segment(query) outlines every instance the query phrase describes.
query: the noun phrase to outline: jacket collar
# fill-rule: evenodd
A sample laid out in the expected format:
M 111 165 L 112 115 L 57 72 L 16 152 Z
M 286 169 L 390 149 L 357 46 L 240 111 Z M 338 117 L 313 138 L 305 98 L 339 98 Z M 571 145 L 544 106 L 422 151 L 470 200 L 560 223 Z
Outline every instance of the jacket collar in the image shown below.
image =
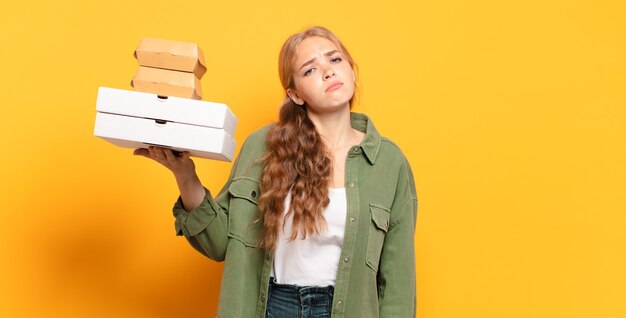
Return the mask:
M 351 112 L 351 124 L 352 128 L 356 129 L 366 134 L 361 144 L 359 145 L 363 150 L 367 158 L 371 165 L 374 165 L 375 162 L 380 149 L 381 136 L 376 129 L 373 124 L 370 118 L 366 115 L 361 113 Z

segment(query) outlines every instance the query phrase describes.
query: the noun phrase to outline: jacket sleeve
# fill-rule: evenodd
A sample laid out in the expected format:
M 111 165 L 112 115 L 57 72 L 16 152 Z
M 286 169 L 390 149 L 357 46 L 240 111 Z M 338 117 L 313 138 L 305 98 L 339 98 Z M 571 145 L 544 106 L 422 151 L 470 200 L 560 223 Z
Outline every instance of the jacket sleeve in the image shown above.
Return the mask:
M 385 236 L 378 273 L 379 297 L 379 316 L 383 318 L 393 317 L 404 318 L 414 318 L 416 314 L 416 284 L 415 261 L 414 238 L 417 214 L 417 196 L 412 171 L 407 160 L 400 172 L 396 194 L 391 211 L 391 218 L 388 232 Z
M 228 190 L 235 174 L 240 157 L 238 156 L 233 165 L 227 181 L 217 196 L 214 198 L 209 190 L 205 187 L 205 196 L 200 205 L 189 212 L 184 209 L 180 195 L 176 201 L 173 208 L 173 214 L 176 219 L 175 224 L 176 235 L 185 237 L 192 246 L 198 251 L 209 258 L 219 262 L 224 260 L 228 239 L 228 214 L 230 198 L 230 194 Z

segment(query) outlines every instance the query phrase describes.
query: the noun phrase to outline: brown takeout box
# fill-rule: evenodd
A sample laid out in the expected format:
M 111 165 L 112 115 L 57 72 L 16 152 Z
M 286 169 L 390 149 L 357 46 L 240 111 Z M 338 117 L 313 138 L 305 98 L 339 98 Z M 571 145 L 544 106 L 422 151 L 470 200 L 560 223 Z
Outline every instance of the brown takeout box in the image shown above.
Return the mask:
M 156 94 L 166 96 L 173 96 L 201 100 L 202 96 L 201 83 L 199 78 L 192 73 L 140 66 L 130 84 L 137 91 Z
M 197 44 L 193 43 L 152 38 L 144 37 L 140 42 L 134 53 L 134 57 L 137 59 L 140 66 L 152 67 L 193 73 L 197 78 L 201 79 L 206 72 L 206 66 L 203 53 Z

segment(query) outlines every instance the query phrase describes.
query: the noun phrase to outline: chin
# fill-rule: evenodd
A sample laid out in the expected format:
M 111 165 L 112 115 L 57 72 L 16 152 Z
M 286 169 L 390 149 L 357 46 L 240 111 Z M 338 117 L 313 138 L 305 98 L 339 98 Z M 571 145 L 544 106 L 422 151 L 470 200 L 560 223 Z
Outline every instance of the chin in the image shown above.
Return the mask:
M 345 107 L 349 108 L 349 101 L 347 101 L 343 103 L 334 103 L 328 104 L 321 106 L 313 106 L 309 105 L 307 106 L 309 110 L 314 112 L 315 113 L 328 113 L 335 112 Z
M 326 103 L 319 104 L 316 106 L 311 106 L 311 104 L 307 104 L 308 106 L 314 110 L 323 112 L 326 111 L 334 111 L 344 106 L 348 106 L 349 108 L 349 102 L 352 97 L 352 95 L 348 96 L 337 96 L 337 97 L 330 100 L 326 101 Z

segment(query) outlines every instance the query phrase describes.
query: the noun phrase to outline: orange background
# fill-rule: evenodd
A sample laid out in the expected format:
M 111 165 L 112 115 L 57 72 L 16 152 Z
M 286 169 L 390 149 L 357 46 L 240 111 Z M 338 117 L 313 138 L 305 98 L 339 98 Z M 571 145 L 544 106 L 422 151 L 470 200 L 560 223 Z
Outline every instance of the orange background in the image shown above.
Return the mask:
M 214 317 L 223 265 L 202 257 L 174 232 L 171 209 L 178 192 L 173 176 L 164 167 L 93 136 L 97 87 L 127 88 L 138 66 L 131 54 L 142 36 L 196 42 L 204 50 L 209 70 L 202 80 L 204 100 L 227 103 L 240 120 L 235 137 L 239 147 L 249 132 L 275 119 L 283 95 L 276 70 L 279 46 L 291 34 L 315 23 L 329 27 L 343 40 L 361 68 L 362 102 L 353 111 L 368 113 L 382 134 L 397 142 L 410 160 L 415 174 L 419 203 L 416 247 L 418 290 L 418 318 L 578 317 L 626 317 L 626 91 L 626 6 L 623 1 L 459 1 L 313 2 L 275 1 L 261 4 L 241 1 L 216 2 L 126 1 L 87 2 L 62 0 L 53 2 L 16 2 L 4 4 L 0 21 L 2 74 L 2 155 L 0 191 L 4 217 L 0 225 L 0 317 Z M 225 181 L 232 163 L 196 159 L 197 171 L 204 184 L 216 194 Z

